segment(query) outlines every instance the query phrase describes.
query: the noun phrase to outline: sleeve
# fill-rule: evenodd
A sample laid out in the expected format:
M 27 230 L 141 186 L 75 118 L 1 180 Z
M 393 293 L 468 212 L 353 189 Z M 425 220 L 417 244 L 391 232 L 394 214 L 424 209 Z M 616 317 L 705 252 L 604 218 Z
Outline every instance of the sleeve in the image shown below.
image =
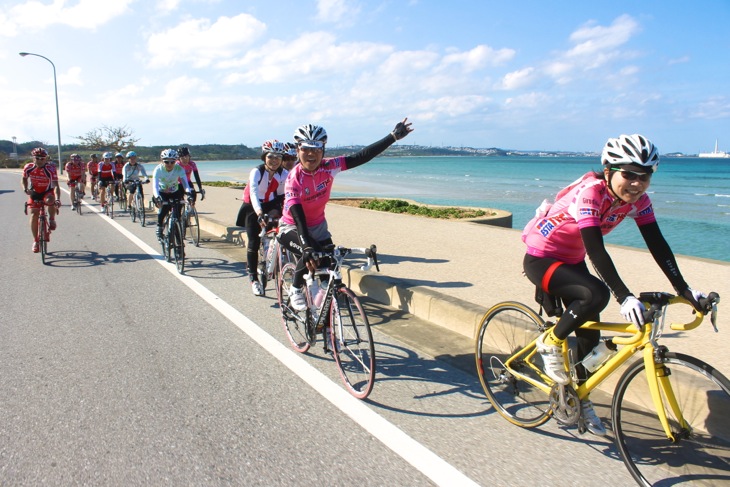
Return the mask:
M 249 194 L 252 206 L 256 214 L 259 215 L 262 213 L 262 207 L 258 195 L 259 193 L 258 188 L 261 181 L 262 175 L 262 171 L 259 170 L 259 167 L 255 167 L 257 168 L 252 169 L 249 176 Z
M 190 192 L 191 188 L 188 182 L 187 177 L 184 170 L 181 166 L 176 166 L 176 168 L 179 168 L 179 173 L 181 173 L 179 180 L 182 185 L 184 188 L 185 192 Z
M 159 166 L 158 166 L 154 169 L 152 177 L 152 183 L 153 195 L 155 198 L 159 198 L 160 193 L 159 192 Z
M 607 284 L 615 296 L 619 303 L 622 303 L 631 293 L 620 277 L 611 258 L 606 249 L 600 227 L 596 226 L 588 226 L 590 227 L 581 228 L 580 232 L 587 254 L 600 278 Z
M 674 255 L 660 230 L 658 223 L 656 221 L 638 227 L 646 244 L 653 257 L 679 295 L 681 295 L 689 287 L 681 274 Z
M 389 134 L 386 137 L 366 147 L 355 153 L 345 157 L 345 169 L 351 169 L 368 162 L 383 152 L 395 142 L 393 135 Z
M 130 167 L 129 163 L 126 163 L 123 167 L 123 182 L 127 182 L 128 180 L 128 176 L 130 168 Z
M 198 170 L 197 171 L 197 168 L 193 170 L 193 174 L 195 178 L 196 183 L 198 187 L 198 191 L 201 192 L 202 192 L 202 185 Z
M 293 204 L 290 209 L 291 214 L 296 226 L 299 239 L 302 248 L 310 247 L 318 250 L 317 243 L 313 240 L 309 234 L 306 222 L 306 217 L 303 208 L 301 204 Z

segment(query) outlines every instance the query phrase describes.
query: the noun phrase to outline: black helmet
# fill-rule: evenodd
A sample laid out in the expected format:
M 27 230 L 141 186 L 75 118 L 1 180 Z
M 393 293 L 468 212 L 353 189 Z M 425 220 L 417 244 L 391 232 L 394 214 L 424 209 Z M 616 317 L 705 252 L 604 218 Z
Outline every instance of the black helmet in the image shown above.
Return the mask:
M 190 153 L 188 148 L 186 147 L 180 147 L 177 152 L 178 153 L 178 157 L 189 156 L 190 156 Z

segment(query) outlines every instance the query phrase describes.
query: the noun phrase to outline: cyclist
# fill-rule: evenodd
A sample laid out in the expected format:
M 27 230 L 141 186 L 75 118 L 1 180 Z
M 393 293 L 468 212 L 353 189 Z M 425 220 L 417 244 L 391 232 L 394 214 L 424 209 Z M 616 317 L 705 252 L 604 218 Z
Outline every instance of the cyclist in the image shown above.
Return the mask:
M 170 210 L 171 204 L 162 204 L 175 199 L 181 199 L 185 193 L 190 194 L 190 187 L 184 170 L 181 166 L 176 164 L 177 152 L 173 149 L 166 149 L 161 152 L 161 163 L 154 169 L 152 177 L 153 187 L 153 194 L 156 207 L 159 208 L 156 235 L 158 239 L 162 239 L 163 233 L 163 222 Z M 178 213 L 177 218 L 181 217 Z
M 110 185 L 115 186 L 116 165 L 112 160 L 112 152 L 105 152 L 102 156 L 102 160 L 98 165 L 100 203 L 103 210 L 106 206 L 107 197 L 113 198 L 114 194 L 109 192 L 106 187 Z
M 98 180 L 98 165 L 99 163 L 97 154 L 91 154 L 90 159 L 87 164 L 87 169 L 89 176 L 89 181 L 92 191 L 92 196 L 94 193 L 94 188 L 96 187 Z M 96 197 L 93 198 L 96 199 Z
M 565 370 L 562 344 L 571 332 L 576 332 L 578 345 L 577 356 L 581 360 L 599 343 L 600 331 L 578 329 L 585 321 L 599 319 L 599 314 L 608 304 L 611 291 L 619 303 L 622 316 L 637 327 L 644 326 L 644 306 L 631 292 L 621 279 L 605 247 L 603 236 L 611 231 L 624 219 L 633 219 L 654 259 L 679 294 L 688 299 L 697 310 L 701 309 L 697 301 L 703 295 L 688 286 L 679 270 L 674 256 L 659 228 L 647 191 L 652 176 L 659 164 L 659 151 L 646 137 L 635 134 L 610 138 L 604 146 L 601 157 L 603 168 L 601 172 L 589 172 L 558 193 L 553 204 L 544 201 L 536 216 L 525 227 L 522 237 L 528 248 L 523 263 L 525 273 L 531 282 L 546 292 L 563 300 L 565 310 L 554 328 L 539 337 L 536 346 L 543 359 L 546 374 L 559 384 L 568 385 L 571 380 Z M 605 435 L 606 430 L 587 397 L 582 406 L 587 428 L 592 434 Z M 587 254 L 599 277 L 592 276 L 584 260 Z M 587 378 L 586 370 L 579 364 L 576 369 L 580 382 Z
M 285 146 L 285 151 L 282 164 L 283 168 L 289 171 L 294 167 L 297 161 L 297 147 L 295 143 L 291 142 L 288 142 L 284 144 Z
M 285 198 L 279 232 L 279 242 L 299 257 L 293 280 L 293 288 L 290 292 L 291 306 L 300 311 L 306 310 L 306 300 L 303 293 L 304 277 L 307 269 L 314 270 L 319 263 L 313 257 L 313 253 L 320 250 L 323 245 L 331 244 L 332 240 L 325 217 L 325 205 L 329 201 L 334 177 L 341 171 L 352 169 L 371 160 L 397 141 L 405 137 L 413 130 L 407 118 L 397 124 L 392 132 L 380 140 L 351 155 L 324 159 L 327 134 L 323 127 L 310 124 L 297 128 L 294 134 L 299 162 L 290 172 L 285 184 Z
M 81 202 L 76 200 L 75 189 L 78 184 L 81 191 L 81 199 L 85 195 L 86 175 L 85 166 L 81 157 L 77 154 L 72 154 L 69 161 L 65 166 L 67 178 L 67 182 L 69 189 L 72 206 L 72 209 L 75 210 L 77 204 L 81 204 Z
M 128 208 L 132 208 L 132 205 L 136 188 L 139 187 L 140 194 L 142 198 L 143 209 L 144 207 L 144 194 L 142 185 L 133 184 L 133 182 L 142 180 L 142 178 L 146 179 L 149 178 L 143 165 L 137 162 L 137 154 L 133 151 L 129 151 L 126 155 L 128 162 L 123 167 L 123 183 L 127 189 L 128 193 Z
M 281 166 L 285 150 L 284 144 L 276 140 L 267 140 L 262 145 L 261 159 L 264 163 L 253 169 L 250 173 L 249 180 L 244 190 L 243 203 L 239 211 L 236 224 L 240 226 L 245 226 L 248 239 L 247 252 L 247 267 L 254 295 L 259 296 L 263 295 L 263 289 L 258 279 L 257 269 L 258 265 L 258 252 L 261 244 L 260 231 L 267 223 L 265 219 L 266 215 L 276 218 L 280 217 L 284 196 L 284 187 L 288 172 Z
M 60 205 L 60 189 L 57 172 L 55 166 L 47 163 L 48 152 L 39 146 L 31 151 L 34 161 L 26 164 L 23 169 L 22 182 L 23 191 L 29 195 L 28 205 L 31 209 L 30 225 L 34 241 L 32 247 L 32 252 L 39 253 L 38 232 L 38 222 L 40 206 L 45 204 L 48 208 L 49 220 L 49 230 L 54 231 L 57 227 L 55 219 L 57 209 Z
M 116 185 L 115 188 L 115 194 L 117 198 L 117 202 L 121 200 L 122 190 L 123 173 L 124 161 L 124 154 L 118 151 L 114 156 L 115 160 L 114 162 L 115 166 L 115 170 L 114 177 Z
M 205 193 L 203 189 L 197 166 L 195 162 L 191 160 L 191 156 L 188 147 L 180 147 L 178 150 L 178 158 L 177 164 L 181 166 L 184 169 L 189 186 L 192 188 L 192 176 L 194 176 L 198 187 L 198 191 L 201 195 L 201 201 L 205 199 Z M 192 205 L 194 205 L 196 200 L 196 193 L 192 191 Z

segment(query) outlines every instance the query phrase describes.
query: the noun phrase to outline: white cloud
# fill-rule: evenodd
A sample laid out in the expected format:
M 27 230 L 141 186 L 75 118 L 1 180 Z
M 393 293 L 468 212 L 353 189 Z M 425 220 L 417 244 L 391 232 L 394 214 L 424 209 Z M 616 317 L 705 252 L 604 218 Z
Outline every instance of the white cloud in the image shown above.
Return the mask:
M 238 83 L 259 84 L 318 78 L 324 75 L 338 76 L 338 74 L 369 66 L 379 61 L 392 52 L 393 48 L 388 45 L 364 42 L 337 43 L 335 36 L 326 32 L 311 32 L 303 35 L 289 43 L 278 40 L 270 41 L 258 49 L 249 50 L 243 58 L 217 63 L 216 68 L 239 68 L 238 72 L 231 73 L 224 78 L 225 83 L 230 84 Z
M 195 19 L 187 20 L 167 31 L 151 35 L 148 41 L 148 50 L 152 57 L 148 63 L 153 66 L 169 66 L 179 62 L 190 62 L 195 67 L 205 67 L 218 60 L 232 57 L 263 35 L 266 30 L 266 26 L 255 18 L 247 14 L 241 14 L 234 17 L 221 17 L 212 24 L 209 19 Z
M 547 105 L 550 99 L 545 93 L 531 92 L 532 93 L 527 93 L 514 97 L 507 98 L 505 101 L 505 106 L 513 109 L 536 108 Z
M 180 5 L 181 0 L 158 0 L 156 6 L 157 10 L 163 13 L 169 13 L 177 10 Z
M 59 86 L 70 85 L 74 85 L 83 86 L 84 84 L 81 74 L 82 74 L 82 68 L 78 66 L 75 66 L 70 68 L 64 73 L 59 74 L 58 78 L 58 82 Z
M 69 0 L 55 0 L 48 5 L 36 0 L 31 0 L 24 3 L 16 5 L 0 17 L 0 32 L 7 36 L 16 36 L 22 31 L 37 31 L 55 24 L 61 24 L 83 29 L 93 30 L 126 12 L 129 5 L 136 0 L 116 0 L 112 2 L 104 2 L 96 0 L 80 0 L 75 5 L 69 6 Z
M 570 37 L 571 40 L 578 44 L 566 53 L 566 57 L 571 58 L 587 58 L 598 55 L 604 55 L 609 52 L 618 48 L 629 41 L 632 36 L 639 32 L 640 28 L 637 22 L 628 15 L 623 15 L 619 17 L 608 27 L 595 25 L 590 23 L 574 32 Z
M 337 23 L 347 22 L 349 16 L 351 18 L 358 14 L 360 10 L 360 7 L 350 0 L 317 0 L 317 19 L 324 22 Z
M 512 49 L 501 49 L 497 50 L 485 45 L 479 45 L 468 51 L 455 53 L 445 55 L 441 63 L 445 67 L 451 67 L 455 65 L 461 66 L 463 72 L 468 73 L 484 68 L 490 65 L 495 66 L 500 65 L 514 58 L 516 52 Z
M 503 78 L 500 84 L 499 88 L 506 90 L 516 90 L 528 86 L 533 82 L 535 70 L 533 67 L 528 67 L 520 70 L 507 73 Z

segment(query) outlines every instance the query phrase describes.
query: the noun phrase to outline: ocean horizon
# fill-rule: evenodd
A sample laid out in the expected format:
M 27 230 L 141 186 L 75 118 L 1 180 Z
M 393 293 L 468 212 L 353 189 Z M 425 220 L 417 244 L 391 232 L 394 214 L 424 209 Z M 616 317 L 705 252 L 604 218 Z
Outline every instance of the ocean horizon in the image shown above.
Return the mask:
M 513 228 L 520 229 L 528 222 L 543 199 L 552 199 L 558 191 L 587 172 L 601 169 L 599 157 L 557 157 L 441 156 L 420 157 L 379 157 L 361 166 L 337 175 L 332 193 L 333 197 L 372 197 L 409 199 L 425 204 L 502 209 L 513 213 Z M 673 251 L 677 254 L 730 262 L 730 159 L 716 159 L 689 157 L 675 158 L 664 157 L 653 177 L 648 193 L 652 200 L 660 227 Z M 202 181 L 222 181 L 245 182 L 251 169 L 262 163 L 258 160 L 202 161 L 197 163 Z M 637 227 L 627 222 L 605 237 L 607 243 L 646 248 Z M 155 165 L 145 164 L 149 170 Z

